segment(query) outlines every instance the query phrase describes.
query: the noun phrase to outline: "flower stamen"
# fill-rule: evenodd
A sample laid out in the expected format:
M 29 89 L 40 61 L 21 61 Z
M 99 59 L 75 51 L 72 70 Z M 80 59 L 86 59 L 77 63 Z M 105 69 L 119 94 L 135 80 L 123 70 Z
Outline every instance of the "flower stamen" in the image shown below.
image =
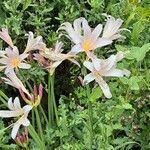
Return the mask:
M 10 63 L 14 68 L 19 66 L 21 62 L 18 58 L 13 58 L 10 62 Z
M 90 40 L 85 40 L 82 45 L 83 50 L 85 51 L 89 51 L 93 49 L 93 45 Z

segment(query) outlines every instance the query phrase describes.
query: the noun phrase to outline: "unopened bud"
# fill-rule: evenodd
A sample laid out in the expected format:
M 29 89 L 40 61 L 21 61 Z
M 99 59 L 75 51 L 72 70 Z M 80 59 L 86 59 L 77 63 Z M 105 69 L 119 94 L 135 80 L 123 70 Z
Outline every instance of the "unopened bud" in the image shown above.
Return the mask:
M 18 133 L 15 139 L 16 144 L 17 144 L 22 147 L 26 148 L 28 144 L 28 131 L 26 127 L 25 130 L 20 134 Z

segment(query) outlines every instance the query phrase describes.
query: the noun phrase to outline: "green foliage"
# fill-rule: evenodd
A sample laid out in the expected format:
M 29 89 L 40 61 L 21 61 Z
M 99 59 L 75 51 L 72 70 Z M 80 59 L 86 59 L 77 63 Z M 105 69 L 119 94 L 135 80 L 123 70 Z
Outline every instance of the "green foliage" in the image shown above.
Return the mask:
M 149 76 L 150 72 L 149 68 L 150 64 L 149 58 L 150 54 L 150 30 L 149 26 L 150 22 L 150 17 L 149 0 L 143 0 L 139 3 L 138 0 L 123 0 L 119 1 L 115 0 L 59 0 L 52 1 L 46 0 L 6 0 L 2 0 L 0 3 L 0 27 L 7 27 L 14 42 L 21 50 L 25 48 L 25 39 L 24 34 L 29 31 L 33 31 L 38 35 L 42 35 L 49 48 L 53 46 L 55 41 L 58 39 L 56 31 L 62 22 L 70 22 L 79 17 L 84 17 L 88 20 L 90 25 L 94 27 L 99 23 L 103 23 L 104 19 L 101 13 L 105 12 L 116 17 L 119 17 L 124 20 L 123 26 L 131 31 L 129 32 L 125 32 L 127 39 L 122 42 L 117 42 L 109 47 L 108 49 L 104 48 L 99 50 L 98 55 L 105 54 L 106 57 L 113 52 L 120 51 L 126 52 L 126 57 L 123 62 L 118 64 L 118 67 L 122 68 L 127 67 L 131 72 L 131 76 L 128 78 L 123 77 L 118 80 L 114 78 L 110 79 L 107 81 L 113 94 L 113 98 L 109 100 L 105 99 L 99 87 L 90 89 L 89 97 L 87 97 L 87 90 L 83 87 L 79 86 L 76 75 L 83 75 L 79 73 L 81 69 L 77 69 L 73 66 L 65 63 L 56 70 L 55 91 L 58 109 L 58 114 L 59 118 L 58 125 L 53 128 L 47 126 L 44 132 L 44 139 L 46 142 L 47 149 L 66 150 L 84 150 L 89 148 L 90 138 L 90 130 L 88 110 L 88 102 L 90 101 L 92 105 L 93 138 L 92 149 L 97 150 L 125 150 L 137 149 L 146 150 L 150 149 L 150 130 L 149 126 L 150 122 L 149 100 L 150 80 Z M 28 70 L 21 70 L 18 74 L 19 77 L 24 84 L 28 86 L 27 81 L 31 84 L 39 84 L 42 82 L 47 90 L 47 78 L 46 71 L 41 69 L 32 59 L 31 62 L 32 67 Z M 2 121 L 0 121 L 0 149 L 20 149 L 14 144 L 9 144 L 12 143 L 7 134 Z M 39 149 L 35 142 L 30 137 L 29 144 L 29 149 L 34 150 L 38 150 Z M 6 91 L 7 95 L 15 95 L 17 91 L 14 92 L 9 86 L 3 87 L 3 90 Z M 44 96 L 42 105 L 46 108 L 47 104 Z M 67 40 L 64 40 L 67 49 L 70 45 Z M 3 44 L 1 41 L 0 45 L 2 48 Z M 0 81 L 2 87 L 3 81 Z M 43 110 L 47 113 L 47 109 Z M 5 123 L 7 127 L 9 123 Z M 0 76 L 3 76 L 2 72 Z
M 92 92 L 89 97 L 89 100 L 92 102 L 94 102 L 102 96 L 102 92 L 100 88 L 101 87 L 97 87 L 97 88 L 92 90 Z
M 2 121 L 0 121 L 0 149 L 7 150 L 13 149 L 13 150 L 17 149 L 17 145 L 13 144 L 8 144 L 9 138 L 8 137 L 8 133 L 6 136 L 6 128 L 5 130 L 4 125 Z

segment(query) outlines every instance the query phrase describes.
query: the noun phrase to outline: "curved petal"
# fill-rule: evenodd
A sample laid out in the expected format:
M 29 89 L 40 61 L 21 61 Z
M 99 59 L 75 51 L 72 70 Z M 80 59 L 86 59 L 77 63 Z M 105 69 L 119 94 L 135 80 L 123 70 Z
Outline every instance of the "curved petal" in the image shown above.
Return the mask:
M 20 63 L 19 68 L 28 69 L 32 66 L 31 65 L 24 63 Z
M 101 60 L 96 57 L 97 58 L 91 58 L 95 69 L 98 71 L 101 69 Z
M 102 24 L 98 24 L 92 32 L 92 40 L 96 40 L 100 35 L 102 30 Z
M 6 65 L 8 62 L 8 58 L 1 58 L 0 61 L 0 63 Z
M 31 32 L 29 32 L 28 37 L 27 45 L 25 50 L 24 53 L 26 53 L 32 50 L 45 50 L 46 48 L 46 44 L 43 42 L 42 37 L 43 36 L 37 36 L 35 39 L 33 33 Z
M 6 58 L 6 57 L 5 54 L 6 56 L 6 51 L 0 50 L 0 57 L 2 57 Z
M 103 72 L 101 73 L 105 73 L 104 74 L 111 69 L 116 65 L 116 56 L 115 55 L 111 55 L 109 58 L 103 61 L 102 68 L 101 68 Z
M 92 62 L 86 61 L 84 61 L 83 65 L 92 72 L 94 70 L 94 66 Z
M 12 52 L 13 50 L 13 52 L 15 56 L 19 56 L 19 51 L 17 47 L 15 46 L 14 45 Z
M 11 38 L 8 33 L 8 29 L 4 28 L 3 27 L 1 32 L 0 30 L 0 38 L 6 42 L 10 47 L 13 47 L 14 46 Z
M 82 52 L 82 48 L 80 44 L 77 44 L 73 46 L 70 52 L 71 53 L 76 54 L 80 52 Z
M 7 67 L 5 66 L 0 66 L 0 71 L 1 71 L 5 68 Z
M 24 118 L 21 122 L 22 125 L 25 126 L 29 126 L 30 125 L 30 121 L 26 118 Z
M 83 32 L 84 37 L 89 37 L 87 36 L 91 35 L 91 29 L 89 25 L 88 24 L 87 20 L 84 18 L 82 22 L 83 30 L 84 34 Z
M 5 70 L 5 74 L 7 74 L 13 71 L 13 68 L 9 67 L 8 65 Z
M 106 18 L 107 16 L 107 21 L 103 31 L 103 33 L 102 37 L 109 38 L 112 40 L 119 38 L 121 36 L 118 36 L 120 34 L 117 34 L 119 32 L 119 28 L 120 28 L 123 22 L 123 20 L 119 19 L 121 18 L 116 19 L 113 17 L 109 15 L 105 14 Z M 114 35 L 118 35 L 116 36 Z
M 95 46 L 95 48 L 104 47 L 102 46 L 110 45 L 112 42 L 112 40 L 105 38 L 100 38 L 96 41 Z
M 101 88 L 106 98 L 111 98 L 112 96 L 112 95 L 109 88 L 108 84 L 99 76 L 100 77 L 96 78 L 96 80 Z
M 81 39 L 81 37 L 78 33 L 77 35 L 77 31 L 76 33 L 72 26 L 69 22 L 64 22 L 66 23 L 63 23 L 59 29 L 58 28 L 58 32 L 60 30 L 65 30 L 73 42 L 76 44 L 80 43 Z
M 31 105 L 30 105 L 26 105 L 22 108 L 26 114 L 27 113 L 33 108 Z
M 21 115 L 23 112 L 21 111 L 13 111 L 1 110 L 0 113 L 0 117 L 5 118 L 17 117 Z
M 13 127 L 11 134 L 11 136 L 14 140 L 18 132 L 19 128 L 21 124 L 20 124 L 17 122 L 16 122 Z
M 19 56 L 19 57 L 21 61 L 28 57 L 29 54 L 24 53 Z
M 75 32 L 80 35 L 81 33 L 81 24 L 84 18 L 81 17 L 81 18 L 76 19 L 73 24 Z
M 8 107 L 10 110 L 14 110 L 14 106 L 12 100 L 12 96 L 10 99 L 9 97 L 8 103 Z
M 5 48 L 6 53 L 9 58 L 13 57 L 13 52 L 11 48 L 9 47 L 7 48 Z
M 60 42 L 57 41 L 55 45 L 55 47 L 54 51 L 57 53 L 61 53 L 63 51 L 62 46 L 63 48 L 63 44 L 64 43 Z
M 112 69 L 110 70 L 103 75 L 105 76 L 109 76 L 118 77 L 122 77 L 126 74 L 125 73 L 123 70 L 119 69 Z
M 119 18 L 116 20 L 115 21 L 113 25 L 113 28 L 112 29 L 114 33 L 117 33 L 123 22 L 123 20 Z
M 95 81 L 95 76 L 91 73 L 88 74 L 84 77 L 83 82 L 85 84 L 87 84 L 93 81 L 94 79 Z
M 14 100 L 14 106 L 15 110 L 20 109 L 21 109 L 21 106 L 20 101 L 18 97 L 17 96 Z

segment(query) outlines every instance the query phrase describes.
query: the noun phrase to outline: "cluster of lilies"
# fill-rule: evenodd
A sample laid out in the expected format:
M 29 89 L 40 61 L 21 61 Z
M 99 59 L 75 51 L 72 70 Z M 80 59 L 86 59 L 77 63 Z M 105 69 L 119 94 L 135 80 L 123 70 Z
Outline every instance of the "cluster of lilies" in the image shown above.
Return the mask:
M 117 62 L 122 60 L 125 56 L 124 52 L 119 52 L 115 55 L 111 55 L 109 58 L 105 59 L 98 58 L 95 53 L 95 49 L 103 47 L 112 44 L 114 40 L 124 38 L 120 32 L 126 29 L 120 29 L 123 22 L 121 19 L 116 19 L 110 15 L 104 14 L 107 18 L 105 26 L 98 24 L 94 29 L 90 27 L 86 19 L 84 18 L 79 18 L 73 21 L 73 25 L 68 22 L 63 23 L 58 30 L 58 32 L 61 32 L 61 35 L 65 35 L 72 42 L 72 46 L 71 50 L 67 53 L 63 53 L 63 43 L 58 41 L 56 43 L 54 48 L 47 48 L 45 43 L 43 41 L 41 36 L 34 37 L 33 33 L 29 31 L 27 44 L 25 49 L 23 53 L 19 54 L 18 48 L 14 45 L 12 40 L 8 33 L 8 30 L 3 28 L 0 32 L 0 38 L 5 41 L 8 45 L 8 47 L 0 51 L 0 69 L 7 76 L 2 78 L 6 84 L 8 84 L 16 88 L 19 92 L 22 98 L 27 104 L 22 108 L 18 97 L 15 98 L 14 101 L 9 97 L 8 104 L 8 108 L 11 110 L 0 110 L 0 117 L 10 118 L 11 117 L 15 117 L 19 118 L 13 125 L 12 123 L 13 128 L 11 134 L 11 138 L 15 139 L 19 129 L 21 125 L 25 126 L 29 126 L 30 122 L 27 117 L 31 109 L 39 104 L 41 100 L 43 92 L 43 88 L 42 85 L 34 88 L 33 93 L 29 93 L 21 81 L 17 76 L 18 69 L 28 69 L 32 66 L 25 61 L 28 57 L 30 52 L 32 51 L 33 57 L 38 63 L 52 75 L 58 65 L 62 63 L 64 60 L 68 60 L 74 63 L 79 66 L 81 65 L 76 60 L 78 53 L 83 52 L 85 53 L 87 58 L 82 64 L 91 72 L 85 76 L 83 80 L 83 84 L 85 85 L 95 80 L 98 84 L 103 92 L 106 98 L 111 98 L 112 96 L 108 85 L 103 77 L 118 77 L 129 76 L 130 72 L 125 69 L 122 70 L 117 68 Z

